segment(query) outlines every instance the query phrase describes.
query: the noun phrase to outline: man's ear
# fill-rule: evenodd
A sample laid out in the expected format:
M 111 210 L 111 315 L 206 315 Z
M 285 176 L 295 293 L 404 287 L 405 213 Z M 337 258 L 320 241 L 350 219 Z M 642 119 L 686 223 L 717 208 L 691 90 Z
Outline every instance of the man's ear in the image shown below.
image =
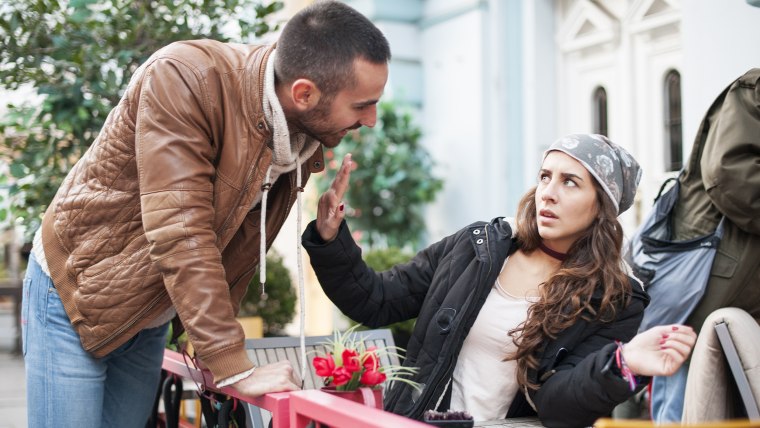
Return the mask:
M 291 96 L 296 109 L 303 112 L 308 111 L 316 107 L 319 102 L 321 96 L 321 92 L 314 82 L 308 79 L 303 78 L 295 80 L 291 86 Z

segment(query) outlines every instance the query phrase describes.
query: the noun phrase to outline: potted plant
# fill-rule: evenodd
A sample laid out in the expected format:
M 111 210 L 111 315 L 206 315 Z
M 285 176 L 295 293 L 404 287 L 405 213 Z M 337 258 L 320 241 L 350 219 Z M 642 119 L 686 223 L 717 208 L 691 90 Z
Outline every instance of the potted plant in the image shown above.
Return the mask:
M 398 355 L 399 348 L 395 347 L 382 348 L 366 347 L 365 343 L 356 331 L 358 324 L 348 329 L 345 333 L 335 332 L 332 339 L 325 343 L 326 352 L 313 358 L 312 364 L 317 375 L 324 378 L 324 386 L 322 391 L 378 408 L 382 409 L 382 384 L 387 381 L 399 381 L 407 383 L 418 389 L 419 385 L 407 378 L 418 372 L 416 368 L 397 366 L 381 366 L 380 361 L 382 356 L 392 354 Z

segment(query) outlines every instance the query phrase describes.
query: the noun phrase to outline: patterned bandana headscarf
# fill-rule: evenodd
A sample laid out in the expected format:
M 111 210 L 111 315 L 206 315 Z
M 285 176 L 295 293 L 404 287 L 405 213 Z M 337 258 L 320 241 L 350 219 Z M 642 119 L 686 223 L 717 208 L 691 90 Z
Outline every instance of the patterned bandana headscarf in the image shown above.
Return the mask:
M 618 215 L 627 210 L 633 203 L 634 198 L 642 173 L 639 165 L 635 159 L 623 148 L 610 141 L 607 137 L 597 134 L 572 134 L 561 138 L 553 143 L 544 154 L 544 159 L 550 151 L 560 151 L 570 156 L 580 162 L 600 184 L 617 209 Z

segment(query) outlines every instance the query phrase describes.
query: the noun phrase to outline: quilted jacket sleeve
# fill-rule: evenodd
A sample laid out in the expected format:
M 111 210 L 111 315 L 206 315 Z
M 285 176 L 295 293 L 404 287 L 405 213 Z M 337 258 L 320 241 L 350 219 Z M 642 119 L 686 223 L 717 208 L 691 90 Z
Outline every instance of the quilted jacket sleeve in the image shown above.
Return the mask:
M 209 108 L 203 79 L 199 71 L 175 58 L 162 57 L 149 64 L 141 91 L 136 131 L 136 149 L 143 222 L 152 260 L 162 274 L 167 291 L 200 358 L 209 368 L 217 380 L 236 375 L 253 367 L 245 352 L 242 329 L 235 320 L 221 255 L 216 243 L 216 235 L 213 229 L 213 187 L 215 148 L 211 139 L 207 118 Z

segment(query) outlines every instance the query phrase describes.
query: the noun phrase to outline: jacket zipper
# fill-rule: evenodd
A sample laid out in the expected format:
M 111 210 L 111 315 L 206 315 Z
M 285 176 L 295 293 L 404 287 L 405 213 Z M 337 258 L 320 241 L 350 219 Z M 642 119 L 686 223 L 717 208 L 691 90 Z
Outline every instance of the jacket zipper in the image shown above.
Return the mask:
M 257 154 L 256 161 L 254 165 L 249 172 L 246 182 L 242 192 L 239 194 L 241 195 L 236 206 L 239 205 L 240 201 L 246 193 L 247 190 L 253 178 L 253 172 L 257 169 L 259 164 L 261 160 L 261 156 L 266 145 L 267 144 L 262 144 L 260 149 Z M 264 82 L 265 66 L 263 67 L 259 67 L 259 82 Z M 233 214 L 230 214 L 225 221 L 222 226 L 220 230 L 225 230 L 230 221 Z M 263 93 L 264 89 L 263 85 L 258 85 L 259 100 L 263 100 Z M 269 57 L 268 54 L 265 59 L 268 61 Z M 267 55 L 265 51 L 263 55 Z
M 433 399 L 435 391 L 442 382 L 444 377 L 442 375 L 440 379 L 436 379 L 431 383 L 433 392 L 429 394 L 426 400 L 420 402 L 411 413 L 410 417 L 415 418 L 419 418 L 421 415 L 421 410 L 426 409 Z M 489 266 L 485 276 L 488 276 L 492 270 L 493 262 L 490 249 L 490 239 L 488 231 L 488 224 L 486 224 L 484 228 L 486 236 L 485 240 L 489 262 Z M 448 374 L 452 368 L 454 357 L 449 357 L 443 373 Z M 472 301 L 467 309 L 471 309 L 466 313 L 464 313 L 460 321 L 468 319 L 472 311 Z M 445 394 L 446 392 L 446 387 L 437 398 L 436 402 L 440 402 Z M 435 376 L 439 376 L 440 372 L 433 375 Z M 452 375 L 446 375 L 450 377 Z
M 261 160 L 262 153 L 267 144 L 262 144 L 260 149 L 256 157 L 256 161 L 250 170 L 246 179 L 246 182 L 234 207 L 238 207 L 245 194 L 248 192 L 250 186 L 253 179 L 254 171 L 256 171 Z M 229 214 L 220 228 L 218 232 L 224 231 L 227 227 L 231 219 L 234 215 L 234 208 L 233 211 Z

